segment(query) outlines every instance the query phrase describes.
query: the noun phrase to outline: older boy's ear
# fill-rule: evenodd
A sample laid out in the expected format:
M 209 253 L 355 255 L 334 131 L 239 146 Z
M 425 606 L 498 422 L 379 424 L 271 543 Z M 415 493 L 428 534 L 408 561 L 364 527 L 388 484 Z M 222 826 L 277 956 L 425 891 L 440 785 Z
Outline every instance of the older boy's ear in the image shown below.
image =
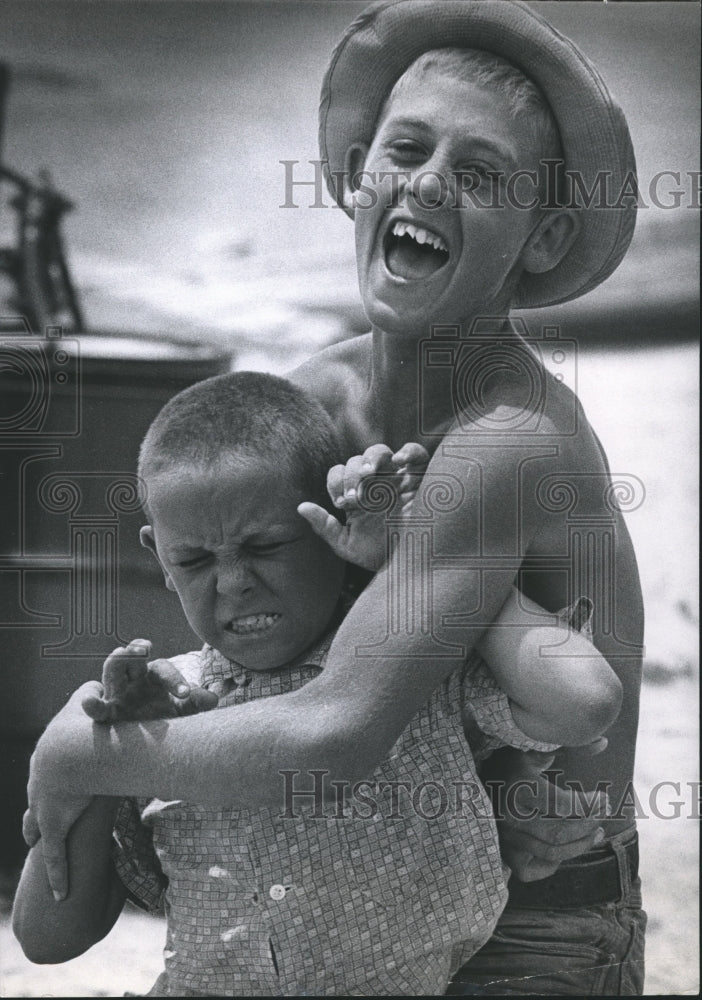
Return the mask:
M 522 251 L 521 260 L 525 271 L 533 273 L 544 273 L 556 266 L 565 256 L 573 244 L 580 230 L 580 218 L 575 212 L 565 210 L 546 213 L 529 237 Z
M 159 565 L 164 575 L 165 584 L 166 588 L 172 591 L 176 590 L 175 586 L 169 574 L 162 564 L 157 552 L 153 529 L 151 525 L 145 525 L 140 530 L 140 542 L 143 547 L 149 550 Z
M 362 179 L 363 170 L 368 150 L 368 145 L 360 143 L 356 143 L 347 150 L 344 163 L 343 186 L 343 206 L 349 212 L 355 212 L 357 195 Z

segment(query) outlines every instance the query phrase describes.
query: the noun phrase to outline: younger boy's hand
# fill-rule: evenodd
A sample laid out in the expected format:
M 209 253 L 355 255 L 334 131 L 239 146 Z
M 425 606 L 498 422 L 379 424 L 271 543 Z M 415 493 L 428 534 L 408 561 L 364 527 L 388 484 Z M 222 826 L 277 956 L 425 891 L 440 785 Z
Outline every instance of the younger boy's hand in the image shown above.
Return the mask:
M 308 502 L 299 505 L 298 511 L 340 558 L 372 571 L 380 569 L 387 558 L 387 515 L 391 514 L 395 517 L 409 510 L 429 461 L 429 454 L 420 444 L 408 443 L 395 453 L 385 445 L 373 445 L 361 455 L 354 456 L 344 465 L 336 465 L 328 473 L 327 490 L 334 506 L 345 512 L 345 523 L 341 524 L 335 517 L 316 504 Z
M 31 849 L 42 839 L 42 853 L 50 887 L 55 899 L 59 901 L 64 900 L 69 892 L 68 869 L 66 849 L 66 839 L 71 828 L 92 801 L 92 796 L 75 796 L 62 793 L 58 795 L 46 795 L 26 811 L 23 817 L 22 829 L 24 840 Z
M 83 699 L 82 706 L 87 715 L 95 721 L 105 723 L 175 717 L 209 710 L 217 705 L 218 699 L 214 693 L 190 685 L 171 661 L 162 659 L 146 662 L 151 650 L 151 643 L 142 639 L 135 639 L 126 647 L 119 647 L 106 660 L 103 666 L 102 681 L 103 697 L 89 696 Z

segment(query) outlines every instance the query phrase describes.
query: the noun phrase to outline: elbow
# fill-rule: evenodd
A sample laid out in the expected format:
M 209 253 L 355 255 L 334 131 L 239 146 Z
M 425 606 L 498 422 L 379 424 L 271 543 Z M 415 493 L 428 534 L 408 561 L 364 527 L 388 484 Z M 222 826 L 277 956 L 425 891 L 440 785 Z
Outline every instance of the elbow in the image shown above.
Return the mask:
M 82 952 L 74 951 L 67 947 L 67 943 L 46 932 L 46 928 L 38 926 L 39 922 L 24 919 L 20 908 L 15 906 L 12 917 L 12 930 L 26 958 L 34 964 L 44 965 L 49 964 L 60 964 L 75 957 Z
M 598 679 L 597 684 L 590 687 L 582 700 L 577 713 L 574 713 L 573 724 L 568 735 L 567 744 L 575 746 L 591 742 L 601 736 L 611 727 L 618 717 L 621 709 L 623 697 L 623 687 L 617 676 L 608 668 L 606 674 Z
M 592 711 L 592 724 L 596 728 L 595 737 L 602 735 L 617 719 L 621 710 L 623 699 L 623 687 L 618 677 L 610 669 L 608 679 L 601 684 L 597 695 L 594 699 L 594 703 Z
M 26 958 L 35 965 L 52 965 L 61 964 L 76 958 L 85 953 L 96 941 L 95 936 L 86 934 L 84 939 L 74 935 L 69 939 L 49 934 L 43 934 L 37 929 L 28 928 L 21 926 L 13 920 L 13 931 L 19 943 Z
M 78 957 L 86 952 L 106 934 L 108 928 L 101 926 L 100 922 L 87 919 L 82 921 L 65 919 L 60 909 L 55 910 L 48 902 L 42 914 L 37 913 L 35 908 L 23 906 L 21 897 L 17 897 L 12 914 L 12 930 L 26 958 L 35 965 L 52 965 L 64 963 Z M 65 902 L 55 904 L 57 908 L 70 906 Z

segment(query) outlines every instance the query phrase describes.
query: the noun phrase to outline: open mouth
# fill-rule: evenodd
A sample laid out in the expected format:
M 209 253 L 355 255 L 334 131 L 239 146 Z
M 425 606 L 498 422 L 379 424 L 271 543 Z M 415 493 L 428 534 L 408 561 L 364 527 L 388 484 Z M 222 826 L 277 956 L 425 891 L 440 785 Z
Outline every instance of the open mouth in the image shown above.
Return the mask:
M 397 221 L 390 228 L 386 237 L 384 246 L 386 267 L 393 275 L 406 279 L 414 280 L 429 277 L 439 270 L 448 262 L 449 252 L 445 242 L 441 236 L 423 227 L 407 222 Z
M 245 616 L 234 619 L 226 626 L 227 630 L 239 636 L 251 636 L 264 634 L 268 631 L 280 620 L 281 616 L 279 613 L 260 613 L 258 614 Z

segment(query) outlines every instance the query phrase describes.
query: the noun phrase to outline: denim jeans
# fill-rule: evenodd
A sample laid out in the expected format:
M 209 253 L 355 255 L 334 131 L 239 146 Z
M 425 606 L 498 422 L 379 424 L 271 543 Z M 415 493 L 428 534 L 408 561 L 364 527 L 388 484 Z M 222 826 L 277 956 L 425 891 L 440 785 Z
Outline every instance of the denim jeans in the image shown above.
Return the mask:
M 457 974 L 447 992 L 451 996 L 490 995 L 598 995 L 625 996 L 642 994 L 644 978 L 644 939 L 647 917 L 641 906 L 640 879 L 625 885 L 622 900 L 582 908 L 544 909 L 520 908 L 507 905 L 490 940 Z

